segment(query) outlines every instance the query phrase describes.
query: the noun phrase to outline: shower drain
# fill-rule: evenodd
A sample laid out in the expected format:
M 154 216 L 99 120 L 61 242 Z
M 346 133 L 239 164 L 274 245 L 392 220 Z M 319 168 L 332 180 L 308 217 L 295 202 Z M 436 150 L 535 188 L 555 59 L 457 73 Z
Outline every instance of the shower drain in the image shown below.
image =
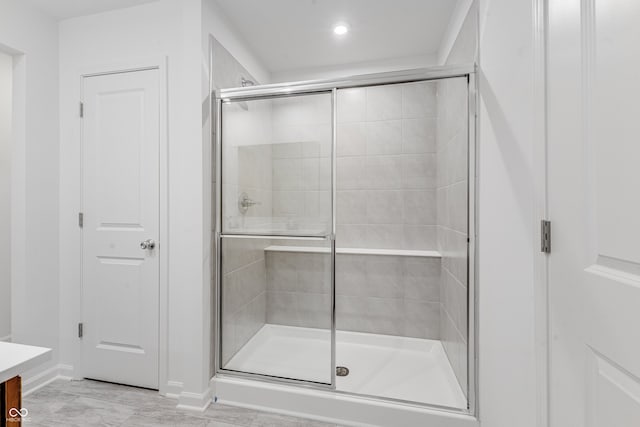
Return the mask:
M 349 369 L 346 367 L 341 366 L 337 366 L 336 369 L 336 375 L 342 377 L 349 375 Z

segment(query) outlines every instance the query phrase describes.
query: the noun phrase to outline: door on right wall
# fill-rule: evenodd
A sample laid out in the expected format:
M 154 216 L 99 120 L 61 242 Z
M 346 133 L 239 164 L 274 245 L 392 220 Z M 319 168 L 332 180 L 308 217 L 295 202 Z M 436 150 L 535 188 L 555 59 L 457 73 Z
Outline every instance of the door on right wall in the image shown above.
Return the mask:
M 637 43 L 640 38 L 640 2 L 628 0 L 572 0 L 549 3 L 548 66 L 548 159 L 549 216 L 552 222 L 552 246 L 549 261 L 550 367 L 550 423 L 551 427 L 584 426 L 640 426 L 640 191 L 638 187 L 640 180 L 640 81 L 637 75 L 640 64 Z

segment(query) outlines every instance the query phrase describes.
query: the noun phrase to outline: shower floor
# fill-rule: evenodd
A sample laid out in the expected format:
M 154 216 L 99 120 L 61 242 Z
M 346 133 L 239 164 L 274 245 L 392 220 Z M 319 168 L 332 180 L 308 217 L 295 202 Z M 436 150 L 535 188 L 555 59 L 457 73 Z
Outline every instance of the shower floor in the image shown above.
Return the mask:
M 463 409 L 467 407 L 466 399 L 456 379 L 440 341 L 344 331 L 336 331 L 336 366 L 346 366 L 350 371 L 349 376 L 336 378 L 336 390 L 368 395 L 397 399 Z M 330 332 L 326 330 L 267 324 L 228 362 L 225 369 L 319 382 L 330 382 Z

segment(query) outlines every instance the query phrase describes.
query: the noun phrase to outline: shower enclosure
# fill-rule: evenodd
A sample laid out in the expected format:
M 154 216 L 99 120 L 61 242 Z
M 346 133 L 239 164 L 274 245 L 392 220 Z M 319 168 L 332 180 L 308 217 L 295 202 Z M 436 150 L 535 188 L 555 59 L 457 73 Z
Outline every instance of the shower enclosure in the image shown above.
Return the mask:
M 226 89 L 217 93 L 216 206 L 216 375 L 291 384 L 349 394 L 473 413 L 475 398 L 474 258 L 475 240 L 474 213 L 475 128 L 473 67 L 461 66 L 363 76 L 347 80 L 307 82 Z

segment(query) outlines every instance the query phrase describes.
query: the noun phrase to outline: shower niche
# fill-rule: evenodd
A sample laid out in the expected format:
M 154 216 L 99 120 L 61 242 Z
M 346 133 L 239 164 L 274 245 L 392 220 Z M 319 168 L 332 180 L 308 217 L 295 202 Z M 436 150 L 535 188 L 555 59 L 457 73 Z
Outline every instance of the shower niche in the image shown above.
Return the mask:
M 217 374 L 311 387 L 348 394 L 468 412 L 473 405 L 474 389 L 473 263 L 474 243 L 474 123 L 469 111 L 473 82 L 473 70 L 451 69 L 370 76 L 339 82 L 232 89 L 218 93 L 216 246 L 218 253 L 216 293 L 217 321 L 216 370 Z

